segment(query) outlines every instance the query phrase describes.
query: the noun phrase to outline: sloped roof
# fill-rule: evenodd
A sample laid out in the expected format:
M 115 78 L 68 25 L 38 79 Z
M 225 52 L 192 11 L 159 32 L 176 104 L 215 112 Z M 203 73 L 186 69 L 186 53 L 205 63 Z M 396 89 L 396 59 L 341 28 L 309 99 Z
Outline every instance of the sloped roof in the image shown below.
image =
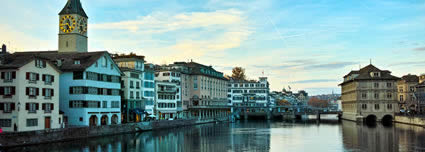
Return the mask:
M 342 85 L 348 82 L 359 80 L 397 80 L 401 79 L 395 76 L 391 75 L 391 72 L 387 70 L 381 70 L 371 64 L 365 67 L 364 67 L 358 71 L 352 71 L 344 77 L 344 78 L 352 74 L 357 74 L 359 75 L 351 80 L 347 81 L 346 81 L 340 84 L 341 85 Z M 372 77 L 370 73 L 372 72 L 380 72 L 380 76 L 378 77 Z
M 0 69 L 16 69 L 21 68 L 21 67 L 26 65 L 36 59 L 40 59 L 41 60 L 46 61 L 46 63 L 50 65 L 56 70 L 59 72 L 61 72 L 61 70 L 56 67 L 50 60 L 42 57 L 32 55 L 18 56 L 17 56 L 13 54 L 8 54 L 4 56 L 3 57 L 1 66 L 0 64 Z
M 68 1 L 65 6 L 59 14 L 59 15 L 76 14 L 80 15 L 84 17 L 88 18 L 88 17 L 85 12 L 81 4 L 80 0 L 68 0 Z
M 53 63 L 57 63 L 59 61 L 61 62 L 60 66 L 58 66 L 59 69 L 66 72 L 73 71 L 83 71 L 87 68 L 95 63 L 99 58 L 108 53 L 107 51 L 91 52 L 69 52 L 47 51 L 38 51 L 36 52 L 17 52 L 12 55 L 12 58 L 19 58 L 19 60 L 16 60 L 17 64 L 23 64 L 19 62 L 25 62 L 25 58 L 37 57 L 38 58 L 43 58 Z M 75 59 L 76 60 L 80 60 L 80 64 L 74 64 Z M 10 59 L 5 59 L 8 60 Z
M 409 74 L 404 76 L 400 79 L 403 80 L 406 82 L 414 82 L 418 83 L 419 81 L 419 77 L 417 75 L 413 75 Z

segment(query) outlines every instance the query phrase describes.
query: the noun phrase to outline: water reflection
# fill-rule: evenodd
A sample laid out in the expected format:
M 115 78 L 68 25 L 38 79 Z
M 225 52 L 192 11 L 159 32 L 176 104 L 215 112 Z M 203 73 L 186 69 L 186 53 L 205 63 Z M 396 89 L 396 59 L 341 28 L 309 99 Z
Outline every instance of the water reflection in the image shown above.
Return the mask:
M 234 123 L 208 124 L 196 126 L 157 131 L 134 134 L 128 134 L 98 138 L 92 138 L 75 141 L 11 149 L 8 151 L 46 151 L 69 152 L 92 152 L 115 151 L 135 151 L 158 152 L 207 152 L 248 151 L 347 151 L 383 151 L 387 152 L 398 151 L 425 151 L 425 132 L 423 128 L 414 126 L 396 124 L 390 127 L 385 127 L 379 124 L 373 127 L 359 125 L 353 122 L 345 121 L 339 122 L 335 120 L 322 120 L 319 124 L 316 120 L 299 122 L 297 121 L 274 122 L 260 121 L 242 121 Z

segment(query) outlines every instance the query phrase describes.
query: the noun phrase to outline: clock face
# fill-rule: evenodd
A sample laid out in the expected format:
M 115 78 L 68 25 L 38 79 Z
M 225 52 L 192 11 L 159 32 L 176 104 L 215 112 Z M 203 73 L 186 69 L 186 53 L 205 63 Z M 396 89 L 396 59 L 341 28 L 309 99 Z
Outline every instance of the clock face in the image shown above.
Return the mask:
M 74 17 L 69 15 L 67 15 L 63 16 L 60 20 L 60 28 L 64 33 L 68 33 L 72 32 L 75 28 L 76 24 L 76 21 Z
M 78 22 L 78 29 L 79 33 L 84 35 L 87 31 L 87 20 L 84 18 L 80 18 Z

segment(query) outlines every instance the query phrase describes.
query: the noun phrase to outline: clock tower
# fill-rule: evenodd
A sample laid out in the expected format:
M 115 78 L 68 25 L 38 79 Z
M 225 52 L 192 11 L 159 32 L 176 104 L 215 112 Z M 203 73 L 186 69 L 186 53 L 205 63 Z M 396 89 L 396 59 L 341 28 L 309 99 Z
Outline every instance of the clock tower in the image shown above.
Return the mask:
M 88 48 L 87 25 L 88 18 L 79 0 L 68 0 L 65 6 L 59 14 L 59 47 L 58 52 L 88 52 Z

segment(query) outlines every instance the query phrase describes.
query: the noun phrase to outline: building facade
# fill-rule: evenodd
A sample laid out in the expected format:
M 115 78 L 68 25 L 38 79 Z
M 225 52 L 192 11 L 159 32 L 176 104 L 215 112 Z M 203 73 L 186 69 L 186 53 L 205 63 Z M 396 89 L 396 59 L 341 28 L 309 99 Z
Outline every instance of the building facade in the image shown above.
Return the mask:
M 59 79 L 60 71 L 55 66 L 44 59 L 31 56 L 24 56 L 8 55 L 6 60 L 2 60 L 0 67 L 1 76 L 0 85 L 0 95 L 2 99 L 0 102 L 0 127 L 6 132 L 15 132 L 39 130 L 60 128 L 63 120 L 62 115 L 59 114 Z
M 241 105 L 266 107 L 270 104 L 268 98 L 269 100 L 269 84 L 266 77 L 261 77 L 260 76 L 259 81 L 246 81 L 230 80 L 230 82 L 228 88 L 228 100 L 231 105 L 237 106 L 241 106 Z
M 143 98 L 145 102 L 145 109 L 146 113 L 150 115 L 154 115 L 154 109 L 156 101 L 156 92 L 155 87 L 156 89 L 155 78 L 155 73 L 153 64 L 146 64 L 145 67 L 143 75 L 144 75 L 143 84 Z
M 415 96 L 417 100 L 417 104 L 419 105 L 417 105 L 418 109 L 417 107 L 419 113 L 424 114 L 425 112 L 425 74 L 423 74 L 419 76 L 419 83 L 416 87 L 416 89 Z
M 392 75 L 390 71 L 385 70 L 381 70 L 372 65 L 369 65 L 357 71 L 352 71 L 344 76 L 344 82 L 340 84 L 342 91 L 341 99 L 342 105 L 343 114 L 342 118 L 347 120 L 358 121 L 363 121 L 364 119 L 367 121 L 371 121 L 392 120 L 395 112 L 398 112 L 397 93 L 397 87 L 396 82 L 400 79 Z
M 160 119 L 171 119 L 182 118 L 182 114 L 183 108 L 182 110 L 181 89 L 181 76 L 180 72 L 174 71 L 159 71 L 155 73 L 156 87 L 156 103 L 157 117 Z
M 409 75 L 411 74 L 403 76 L 400 80 L 397 81 L 397 97 L 399 105 L 400 110 L 405 110 L 403 111 L 411 110 L 416 111 L 417 107 L 417 105 L 415 97 L 416 87 L 419 83 L 419 77 L 416 75 Z
M 124 74 L 121 79 L 121 107 L 122 119 L 123 123 L 132 122 L 138 122 L 142 121 L 145 116 L 145 102 L 143 96 L 143 83 L 144 75 L 143 77 L 144 65 L 144 56 L 138 56 L 134 54 L 128 55 L 114 55 L 114 60 Z

